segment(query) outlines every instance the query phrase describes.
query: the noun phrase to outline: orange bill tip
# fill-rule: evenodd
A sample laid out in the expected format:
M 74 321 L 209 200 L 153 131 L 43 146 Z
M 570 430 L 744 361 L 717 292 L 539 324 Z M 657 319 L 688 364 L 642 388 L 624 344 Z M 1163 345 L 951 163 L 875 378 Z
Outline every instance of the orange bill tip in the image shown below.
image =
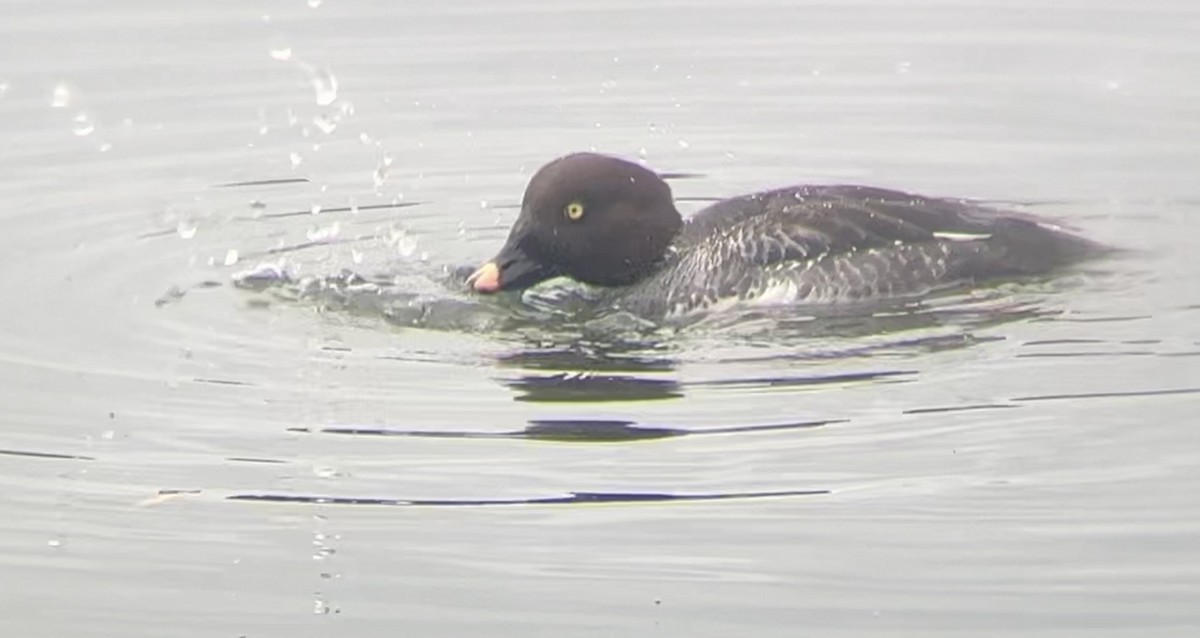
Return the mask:
M 472 287 L 475 291 L 489 293 L 498 291 L 500 288 L 500 270 L 498 266 L 495 262 L 488 262 L 479 268 L 472 274 L 468 277 L 467 282 L 468 286 Z

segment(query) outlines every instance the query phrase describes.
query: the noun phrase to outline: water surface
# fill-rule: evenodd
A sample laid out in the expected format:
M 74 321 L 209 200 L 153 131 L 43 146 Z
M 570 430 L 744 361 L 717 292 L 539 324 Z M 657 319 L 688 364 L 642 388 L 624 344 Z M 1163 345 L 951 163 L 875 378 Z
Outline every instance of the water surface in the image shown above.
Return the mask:
M 0 614 L 9 635 L 241 636 L 842 635 L 1188 635 L 1200 626 L 1199 544 L 1200 274 L 1200 190 L 1200 11 L 1190 2 L 901 2 L 425 3 L 98 4 L 7 2 L 0 43 L 0 388 L 0 513 Z M 476 300 L 454 285 L 454 268 L 490 257 L 506 235 L 526 180 L 548 158 L 584 148 L 642 158 L 655 169 L 693 175 L 672 183 L 686 213 L 713 198 L 787 184 L 851 182 L 978 199 L 1063 221 L 1128 253 L 1045 281 L 996 286 L 882 311 L 746 316 L 679 330 L 560 321 L 511 321 L 532 310 L 514 300 Z M 286 271 L 293 285 L 237 287 L 238 273 Z

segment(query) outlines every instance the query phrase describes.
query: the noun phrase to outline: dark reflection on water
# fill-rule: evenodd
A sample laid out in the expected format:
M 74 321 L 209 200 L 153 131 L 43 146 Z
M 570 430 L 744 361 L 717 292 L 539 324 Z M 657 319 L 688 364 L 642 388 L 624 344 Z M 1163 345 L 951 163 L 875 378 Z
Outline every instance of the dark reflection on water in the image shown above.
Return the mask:
M 529 402 L 601 402 L 658 400 L 679 398 L 683 396 L 682 388 L 677 381 L 669 379 L 642 378 L 633 376 L 584 373 L 564 373 L 548 376 L 536 376 L 530 375 L 503 381 L 505 385 L 517 393 L 515 400 Z
M 91 461 L 96 460 L 94 457 L 54 453 L 23 450 L 0 449 L 0 455 L 16 456 L 34 458 L 50 459 L 69 460 L 80 460 Z
M 732 378 L 690 382 L 684 385 L 674 379 L 646 378 L 622 375 L 595 374 L 590 372 L 567 372 L 547 376 L 529 375 L 500 381 L 516 393 L 515 401 L 559 403 L 576 403 L 673 399 L 684 396 L 684 387 L 773 388 L 796 387 L 811 387 L 838 384 L 842 385 L 869 382 L 902 382 L 910 380 L 917 372 L 905 370 L 894 370 L 820 375 Z
M 265 458 L 243 457 L 226 457 L 225 460 L 231 462 L 265 464 L 286 464 L 287 462 L 282 460 Z
M 565 348 L 520 350 L 496 356 L 496 367 L 501 368 L 517 368 L 543 370 L 559 370 L 586 369 L 591 371 L 636 373 L 641 372 L 668 372 L 675 368 L 674 360 L 666 356 L 657 356 L 653 353 L 647 353 L 636 346 L 623 349 L 606 344 L 575 343 Z
M 747 378 L 732 378 L 690 383 L 691 386 L 728 387 L 763 387 L 767 388 L 817 386 L 836 384 L 849 384 L 890 380 L 894 382 L 901 382 L 911 379 L 901 378 L 916 375 L 916 371 L 902 370 L 880 371 L 804 376 Z
M 524 439 L 554 442 L 573 442 L 606 443 L 661 439 L 698 435 L 725 434 L 740 434 L 775 431 L 808 429 L 845 421 L 834 419 L 770 424 L 738 425 L 699 429 L 679 427 L 640 425 L 633 421 L 586 419 L 543 419 L 529 422 L 528 426 L 520 430 L 503 432 L 394 429 L 390 428 L 346 426 L 333 426 L 314 430 L 310 428 L 289 428 L 290 432 L 364 436 L 475 439 Z
M 263 179 L 215 184 L 213 188 L 234 188 L 263 186 L 270 186 L 303 183 L 309 183 L 308 178 L 277 178 L 273 179 Z
M 572 492 L 559 496 L 509 499 L 409 499 L 363 498 L 265 494 L 238 494 L 225 497 L 229 500 L 280 503 L 375 506 L 444 507 L 524 505 L 575 505 L 598 504 L 624 504 L 693 501 L 739 500 L 822 495 L 832 493 L 828 490 L 780 490 L 774 491 L 691 494 Z
M 1200 387 L 1133 391 L 1122 391 L 1066 394 L 1040 395 L 1016 397 L 1010 399 L 1015 402 L 1026 402 L 1060 400 L 1074 400 L 1104 398 L 1126 398 L 1195 394 L 1200 394 Z

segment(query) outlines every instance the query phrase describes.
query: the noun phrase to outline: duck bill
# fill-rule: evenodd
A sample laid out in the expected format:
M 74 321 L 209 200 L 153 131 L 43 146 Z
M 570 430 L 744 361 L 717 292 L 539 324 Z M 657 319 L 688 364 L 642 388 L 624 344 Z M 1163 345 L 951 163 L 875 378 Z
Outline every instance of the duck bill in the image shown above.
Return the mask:
M 487 293 L 526 288 L 556 275 L 557 271 L 532 259 L 516 246 L 506 245 L 495 258 L 479 267 L 467 280 L 467 285 L 478 292 Z

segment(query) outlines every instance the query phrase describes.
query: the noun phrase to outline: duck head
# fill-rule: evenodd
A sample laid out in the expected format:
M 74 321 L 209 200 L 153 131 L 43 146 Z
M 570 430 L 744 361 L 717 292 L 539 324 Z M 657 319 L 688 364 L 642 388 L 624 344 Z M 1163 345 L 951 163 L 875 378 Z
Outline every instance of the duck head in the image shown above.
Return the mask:
M 558 158 L 539 169 L 526 188 L 520 213 L 498 255 L 475 271 L 466 281 L 474 290 L 487 293 L 526 288 L 551 277 L 566 275 L 585 283 L 606 286 L 628 285 L 644 276 L 661 260 L 683 223 L 674 205 L 670 188 L 660 176 L 640 165 L 617 158 L 593 153 L 577 153 Z

